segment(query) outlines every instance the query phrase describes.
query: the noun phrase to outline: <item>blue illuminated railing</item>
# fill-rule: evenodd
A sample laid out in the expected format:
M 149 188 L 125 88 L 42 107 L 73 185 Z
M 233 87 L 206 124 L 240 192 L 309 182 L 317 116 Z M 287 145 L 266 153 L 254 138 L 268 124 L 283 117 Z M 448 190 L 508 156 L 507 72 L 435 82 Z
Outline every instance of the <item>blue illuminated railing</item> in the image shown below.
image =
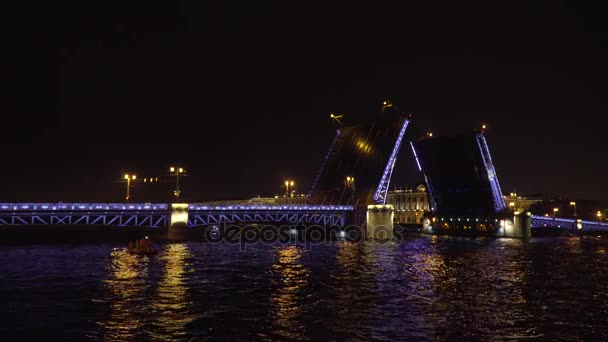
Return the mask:
M 480 151 L 483 162 L 487 172 L 487 174 L 491 187 L 495 209 L 497 212 L 506 209 L 506 205 L 502 196 L 502 192 L 491 157 L 491 155 L 485 138 L 481 132 L 477 136 L 477 141 Z
M 308 196 L 312 196 L 312 195 L 316 189 L 317 186 L 320 178 L 326 166 L 328 160 L 333 153 L 336 144 L 341 134 L 341 133 L 340 129 L 337 129 L 335 138 L 334 139 L 327 154 L 325 156 L 320 169 L 316 176 L 312 186 L 308 194 Z
M 132 203 L 0 203 L 0 212 L 15 211 L 118 211 L 166 211 L 171 207 L 167 204 L 135 203 L 131 204 Z
M 114 203 L 0 203 L 0 212 L 27 211 L 126 211 L 167 211 L 171 208 L 169 204 L 136 204 Z M 261 204 L 225 205 L 203 204 L 189 204 L 187 209 L 192 210 L 227 211 L 228 210 L 249 211 L 268 210 L 275 211 L 279 210 L 296 211 L 353 211 L 353 205 L 265 205 Z
M 302 211 L 353 211 L 353 205 L 265 205 L 261 204 L 231 205 L 196 204 L 189 204 L 188 209 L 191 210 L 216 211 L 295 211 L 293 212 Z
M 531 215 L 531 227 L 534 228 L 550 227 L 552 228 L 575 229 L 585 231 L 608 231 L 608 223 L 601 222 L 595 221 L 584 220 L 580 220 L 565 218 L 543 216 L 535 215 Z
M 409 120 L 406 118 L 404 123 L 399 133 L 391 154 L 385 168 L 379 184 L 373 198 L 377 203 L 381 204 L 385 204 L 386 202 L 388 190 L 390 186 L 390 181 L 396 158 L 400 148 L 402 140 L 409 123 Z
M 418 168 L 423 174 L 425 182 L 427 186 L 427 190 L 428 198 L 430 206 L 430 210 L 433 211 L 437 210 L 437 205 L 436 200 L 434 196 L 434 192 L 431 180 L 430 179 L 422 169 L 422 167 L 415 149 L 413 142 L 410 142 L 411 147 L 417 164 Z

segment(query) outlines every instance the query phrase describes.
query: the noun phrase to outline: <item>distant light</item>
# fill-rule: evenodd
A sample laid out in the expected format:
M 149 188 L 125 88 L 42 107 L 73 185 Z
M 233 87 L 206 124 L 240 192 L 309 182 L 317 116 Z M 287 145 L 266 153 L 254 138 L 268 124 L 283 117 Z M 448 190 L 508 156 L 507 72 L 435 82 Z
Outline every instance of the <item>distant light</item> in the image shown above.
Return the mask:
M 174 172 L 175 170 L 175 168 L 174 167 L 170 167 L 170 172 Z
M 125 174 L 124 177 L 124 179 L 129 179 L 129 175 L 127 174 Z
M 183 173 L 184 171 L 184 169 L 180 167 L 179 169 L 179 173 Z

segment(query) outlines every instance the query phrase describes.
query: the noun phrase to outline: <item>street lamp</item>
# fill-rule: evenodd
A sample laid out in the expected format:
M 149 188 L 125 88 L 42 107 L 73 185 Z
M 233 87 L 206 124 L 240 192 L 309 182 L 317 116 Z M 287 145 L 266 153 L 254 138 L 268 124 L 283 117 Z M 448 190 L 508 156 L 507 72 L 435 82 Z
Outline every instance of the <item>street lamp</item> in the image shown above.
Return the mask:
M 126 188 L 126 194 L 125 199 L 128 201 L 130 198 L 130 186 L 131 180 L 135 180 L 136 179 L 136 175 L 132 175 L 126 174 L 123 176 L 127 183 Z
M 331 118 L 337 122 L 340 126 L 343 126 L 343 124 L 341 120 L 340 119 L 344 116 L 342 115 L 335 115 L 334 113 L 330 113 L 330 118 Z
M 598 210 L 596 216 L 597 214 L 598 220 L 599 221 L 603 220 L 602 219 L 602 215 L 601 211 Z
M 177 167 L 171 166 L 169 169 L 171 175 L 175 175 L 176 177 L 176 187 L 173 193 L 175 197 L 179 197 L 181 192 L 179 186 L 179 178 L 180 174 L 184 174 L 185 172 L 185 170 L 181 167 Z
M 354 189 L 354 184 L 355 178 L 353 177 L 347 176 L 346 179 L 346 187 L 349 189 Z
M 557 213 L 559 210 L 559 208 L 553 208 L 554 216 L 555 219 Z
M 571 200 L 570 205 L 574 207 L 574 217 L 577 217 L 577 211 L 576 202 L 572 201 Z
M 387 109 L 392 107 L 393 105 L 390 101 L 386 100 L 385 99 L 382 103 L 382 111 L 386 110 Z
M 292 180 L 287 180 L 285 181 L 286 193 L 286 197 L 291 197 L 290 194 L 289 188 L 291 185 L 292 189 L 295 185 L 295 182 Z
M 345 185 L 347 190 L 350 190 L 350 197 L 351 201 L 354 197 L 355 195 L 355 178 L 350 176 L 347 176 L 346 178 Z

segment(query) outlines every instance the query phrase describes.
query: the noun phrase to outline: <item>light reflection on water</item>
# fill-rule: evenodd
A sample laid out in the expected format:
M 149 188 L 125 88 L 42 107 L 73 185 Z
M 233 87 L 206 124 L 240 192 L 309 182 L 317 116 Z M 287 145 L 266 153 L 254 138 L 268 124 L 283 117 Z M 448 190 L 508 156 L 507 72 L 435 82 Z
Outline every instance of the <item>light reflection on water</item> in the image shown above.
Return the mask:
M 299 317 L 303 313 L 302 303 L 304 296 L 304 291 L 308 286 L 308 278 L 309 270 L 304 267 L 300 262 L 303 253 L 302 248 L 294 245 L 289 245 L 276 248 L 276 260 L 272 267 L 273 278 L 272 282 L 272 286 L 270 290 L 271 302 L 270 310 L 272 327 L 270 333 L 271 341 L 277 338 L 297 340 L 304 338 L 305 334 L 305 329 L 303 324 Z
M 110 276 L 105 282 L 108 288 L 111 313 L 107 321 L 102 323 L 105 328 L 104 339 L 114 341 L 120 341 L 136 339 L 171 340 L 184 337 L 187 333 L 186 326 L 197 317 L 190 310 L 191 302 L 189 302 L 186 274 L 190 254 L 186 244 L 166 244 L 159 256 L 144 256 L 131 254 L 124 249 L 116 249 L 111 253 Z M 150 265 L 161 269 L 160 280 L 157 276 L 149 274 Z
M 154 327 L 152 337 L 156 340 L 173 340 L 177 338 L 183 338 L 187 333 L 186 326 L 198 317 L 191 310 L 192 304 L 189 299 L 187 280 L 187 274 L 189 265 L 188 260 L 191 256 L 187 245 L 183 243 L 179 244 L 166 244 L 160 259 L 164 264 L 164 272 L 156 292 L 152 306 L 154 310 Z
M 153 257 L 131 255 L 118 246 L 96 245 L 0 247 L 0 295 L 6 309 L 0 312 L 0 335 L 25 339 L 39 335 L 52 336 L 56 339 L 135 340 L 301 340 L 400 340 L 491 339 L 604 340 L 608 338 L 608 241 L 595 238 L 570 237 L 533 239 L 526 241 L 511 239 L 478 239 L 414 236 L 400 242 L 378 243 L 339 242 L 329 245 L 312 246 L 311 252 L 295 245 L 255 246 L 244 250 L 234 246 L 191 243 L 157 245 L 160 253 Z
M 146 256 L 142 257 L 129 253 L 124 249 L 117 249 L 111 252 L 110 278 L 105 281 L 108 291 L 108 299 L 111 309 L 111 313 L 109 319 L 103 324 L 105 328 L 105 339 L 112 341 L 122 341 L 132 339 L 141 329 L 145 323 L 145 317 L 143 317 L 143 309 L 141 299 L 145 292 L 147 271 L 150 258 Z

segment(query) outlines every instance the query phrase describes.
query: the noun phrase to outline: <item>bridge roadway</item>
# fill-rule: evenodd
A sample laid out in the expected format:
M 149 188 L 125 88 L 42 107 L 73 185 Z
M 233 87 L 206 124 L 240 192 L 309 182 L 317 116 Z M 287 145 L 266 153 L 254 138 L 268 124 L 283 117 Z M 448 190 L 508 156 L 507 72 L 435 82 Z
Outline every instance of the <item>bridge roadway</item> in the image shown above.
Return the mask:
M 149 203 L 0 203 L 0 225 L 106 225 L 111 226 L 168 227 L 170 223 L 183 222 L 192 227 L 223 223 L 272 222 L 282 222 L 342 226 L 346 226 L 346 217 L 349 212 L 353 211 L 353 207 L 346 205 L 288 205 L 240 204 L 220 205 L 211 204 Z

